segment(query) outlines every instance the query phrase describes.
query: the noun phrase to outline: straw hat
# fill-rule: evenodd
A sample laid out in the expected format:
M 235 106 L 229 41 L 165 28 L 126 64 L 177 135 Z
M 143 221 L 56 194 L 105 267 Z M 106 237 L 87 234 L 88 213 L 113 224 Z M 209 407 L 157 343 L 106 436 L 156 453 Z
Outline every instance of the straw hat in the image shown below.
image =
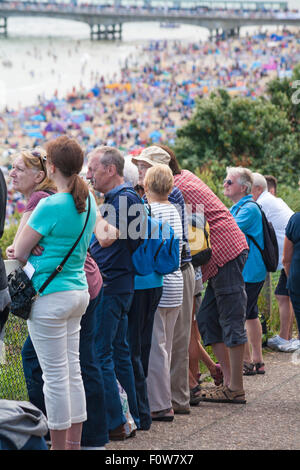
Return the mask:
M 151 146 L 142 150 L 142 152 L 137 156 L 132 157 L 132 161 L 133 163 L 142 162 L 146 162 L 150 164 L 152 166 L 154 166 L 158 164 L 169 164 L 171 158 L 169 154 L 163 149 L 157 146 Z

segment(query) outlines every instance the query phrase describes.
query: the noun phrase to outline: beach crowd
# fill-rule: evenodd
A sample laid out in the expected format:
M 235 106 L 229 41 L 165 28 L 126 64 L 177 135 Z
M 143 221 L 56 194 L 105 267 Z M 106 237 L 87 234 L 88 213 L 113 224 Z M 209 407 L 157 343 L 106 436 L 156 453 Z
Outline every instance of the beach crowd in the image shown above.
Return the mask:
M 47 100 L 41 96 L 37 105 L 15 110 L 7 108 L 0 114 L 0 164 L 5 174 L 10 166 L 14 151 L 26 147 L 30 148 L 43 144 L 48 140 L 64 134 L 77 139 L 87 153 L 99 145 L 115 146 L 125 153 L 133 154 L 148 142 L 157 143 L 168 142 L 171 146 L 176 138 L 176 130 L 190 118 L 196 104 L 196 100 L 206 98 L 214 89 L 223 88 L 232 96 L 247 96 L 253 99 L 264 94 L 266 82 L 275 77 L 290 77 L 294 66 L 300 59 L 300 44 L 296 33 L 282 33 L 275 34 L 259 34 L 243 38 L 232 38 L 225 41 L 184 44 L 174 41 L 151 41 L 139 51 L 138 56 L 127 58 L 121 66 L 120 74 L 106 80 L 96 68 L 91 78 L 95 84 L 87 89 L 83 85 L 77 89 L 73 88 L 66 97 L 61 97 L 58 92 L 54 93 L 53 99 Z M 20 196 L 12 193 L 8 209 L 9 214 L 13 213 L 15 208 L 23 207 L 23 202 L 18 202 Z M 76 50 L 80 55 L 80 45 L 76 44 Z
M 149 60 L 133 71 L 125 64 L 117 81 L 108 82 L 99 74 L 92 89 L 75 89 L 64 99 L 56 98 L 16 111 L 6 109 L 0 116 L 0 144 L 2 148 L 0 236 L 15 208 L 22 214 L 15 237 L 6 251 L 7 260 L 17 260 L 30 275 L 35 291 L 39 291 L 55 268 L 59 272 L 34 301 L 27 323 L 28 335 L 22 349 L 22 362 L 31 409 L 27 407 L 26 414 L 35 413 L 35 434 L 24 440 L 0 419 L 1 448 L 13 449 L 28 448 L 60 450 L 101 450 L 108 442 L 134 438 L 138 432 L 147 432 L 156 421 L 170 423 L 180 414 L 187 415 L 202 402 L 246 404 L 243 376 L 267 375 L 262 353 L 262 331 L 257 302 L 268 272 L 264 255 L 266 245 L 264 217 L 274 225 L 278 250 L 275 270 L 281 272 L 275 293 L 280 313 L 280 333 L 268 341 L 268 346 L 284 353 L 299 350 L 300 306 L 299 286 L 300 266 L 300 213 L 294 213 L 276 194 L 277 184 L 276 175 L 261 175 L 241 166 L 224 169 L 224 194 L 232 203 L 230 210 L 197 175 L 180 167 L 175 154 L 164 142 L 174 143 L 177 128 L 191 116 L 197 98 L 205 98 L 211 90 L 221 86 L 231 93 L 254 98 L 264 93 L 264 84 L 273 76 L 288 76 L 299 59 L 300 45 L 295 34 L 286 33 L 272 36 L 260 35 L 223 42 L 186 45 L 152 42 L 145 51 Z M 143 240 L 141 228 L 143 217 L 137 224 L 137 212 L 169 226 L 175 241 L 165 253 L 162 265 L 168 266 L 172 250 L 178 249 L 177 265 L 171 269 L 154 267 L 142 276 L 132 261 Z M 209 228 L 208 257 L 200 260 L 193 251 L 189 230 L 194 216 L 205 218 Z M 9 313 L 10 300 L 4 263 L 0 261 L 0 325 L 3 332 Z M 15 415 L 16 428 L 24 410 L 6 403 L 10 418 Z M 200 362 L 207 367 L 213 383 L 207 386 L 201 381 Z M 76 246 L 62 270 L 59 265 L 76 242 Z M 216 361 L 206 351 L 211 345 Z M 297 323 L 297 334 L 293 330 L 294 317 Z M 7 415 L 1 408 L 0 418 Z

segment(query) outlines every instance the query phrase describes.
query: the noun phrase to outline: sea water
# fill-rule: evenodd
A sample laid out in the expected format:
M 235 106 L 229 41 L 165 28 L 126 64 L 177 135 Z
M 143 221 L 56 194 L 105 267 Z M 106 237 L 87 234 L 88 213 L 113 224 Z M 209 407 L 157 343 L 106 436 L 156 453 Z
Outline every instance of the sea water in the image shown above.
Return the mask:
M 108 80 L 118 80 L 121 68 L 126 62 L 129 67 L 138 67 L 142 65 L 142 61 L 147 59 L 147 55 L 143 51 L 143 47 L 148 41 L 171 40 L 194 42 L 204 41 L 208 39 L 209 33 L 207 29 L 201 27 L 189 25 L 181 25 L 177 28 L 161 28 L 159 23 L 129 23 L 123 25 L 123 31 L 122 40 L 110 41 L 91 41 L 89 25 L 79 22 L 48 18 L 20 18 L 8 18 L 8 38 L 0 38 L 0 113 L 6 106 L 10 109 L 15 109 L 36 103 L 39 96 L 48 99 L 56 92 L 59 99 L 72 91 L 73 87 L 93 87 L 98 77 L 103 76 Z M 300 0 L 289 0 L 290 8 L 300 8 Z M 241 35 L 246 34 L 258 28 L 242 28 Z

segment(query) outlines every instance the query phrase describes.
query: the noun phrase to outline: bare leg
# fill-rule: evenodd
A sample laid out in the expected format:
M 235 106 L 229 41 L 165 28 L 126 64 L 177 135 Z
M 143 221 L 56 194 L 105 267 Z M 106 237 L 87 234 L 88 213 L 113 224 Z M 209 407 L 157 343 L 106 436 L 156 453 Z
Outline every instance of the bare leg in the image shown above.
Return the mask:
M 251 353 L 249 343 L 248 341 L 246 344 L 245 342 L 244 351 L 244 362 L 251 363 L 252 361 L 251 357 Z
M 262 327 L 259 318 L 258 318 L 250 320 L 246 320 L 246 326 L 248 338 L 250 344 L 252 349 L 252 362 L 251 360 L 248 362 L 260 363 L 258 362 L 263 362 L 262 351 Z
M 51 446 L 51 450 L 66 450 L 66 443 L 67 429 L 63 430 L 51 430 L 50 428 Z
M 80 450 L 81 444 L 82 424 L 83 423 L 75 423 L 71 425 L 71 427 L 67 430 L 66 445 L 66 449 L 69 450 Z
M 276 295 L 277 303 L 278 301 L 280 320 L 280 329 L 279 336 L 284 339 L 288 340 L 292 338 L 291 333 L 293 321 L 293 310 L 290 302 L 290 298 L 288 296 L 280 295 Z
M 223 380 L 225 385 L 229 386 L 230 382 L 231 372 L 231 365 L 228 350 L 224 343 L 214 343 L 212 346 L 213 351 L 219 362 L 221 366 L 223 374 L 224 379 Z
M 228 347 L 230 360 L 231 374 L 229 388 L 231 391 L 243 390 L 243 370 L 244 348 L 244 344 L 229 348 Z

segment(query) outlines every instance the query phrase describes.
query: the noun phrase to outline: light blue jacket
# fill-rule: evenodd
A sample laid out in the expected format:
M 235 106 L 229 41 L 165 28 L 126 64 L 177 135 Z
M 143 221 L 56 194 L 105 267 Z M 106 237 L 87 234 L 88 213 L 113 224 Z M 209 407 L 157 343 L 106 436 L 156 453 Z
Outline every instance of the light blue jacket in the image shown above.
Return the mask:
M 256 204 L 247 201 L 253 201 L 252 195 L 248 195 L 243 197 L 240 201 L 231 207 L 230 210 L 238 225 L 245 235 L 247 239 L 249 250 L 248 258 L 244 267 L 243 273 L 244 281 L 249 283 L 262 282 L 266 277 L 267 271 L 260 252 L 259 250 L 247 235 L 251 235 L 263 250 L 264 246 L 262 216 L 259 208 Z

